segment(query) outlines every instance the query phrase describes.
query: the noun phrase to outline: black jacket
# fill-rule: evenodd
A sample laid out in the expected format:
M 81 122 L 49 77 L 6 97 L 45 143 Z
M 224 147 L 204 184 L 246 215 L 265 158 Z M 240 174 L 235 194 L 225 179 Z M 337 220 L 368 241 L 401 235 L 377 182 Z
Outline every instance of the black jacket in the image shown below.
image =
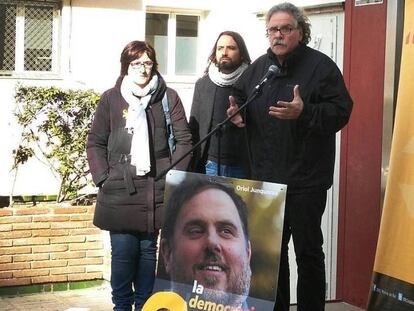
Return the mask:
M 128 104 L 122 96 L 120 91 L 121 77 L 117 82 L 116 86 L 104 92 L 98 105 L 87 143 L 87 153 L 90 170 L 94 182 L 99 188 L 94 218 L 94 224 L 101 229 L 113 231 L 127 231 L 152 232 L 160 228 L 162 212 L 165 178 L 161 179 L 155 182 L 154 177 L 169 166 L 171 162 L 168 145 L 166 123 L 161 102 L 165 92 L 167 93 L 174 132 L 177 141 L 176 150 L 173 155 L 173 160 L 179 157 L 191 148 L 191 136 L 183 107 L 180 99 L 175 91 L 167 87 L 160 75 L 158 88 L 151 98 L 146 111 L 149 128 L 149 133 L 151 160 L 151 171 L 144 176 L 136 176 L 135 167 L 130 164 L 130 152 L 132 135 L 125 129 L 126 122 L 125 113 L 128 109 Z M 177 165 L 177 169 L 186 170 L 190 159 L 188 157 Z
M 345 85 L 341 72 L 330 58 L 322 53 L 303 45 L 299 45 L 287 58 L 282 68 L 271 50 L 252 63 L 233 87 L 233 92 L 239 104 L 243 103 L 268 70 L 270 65 L 276 65 L 281 68 L 281 73 L 275 76 L 265 84 L 261 95 L 248 106 L 246 114 L 247 129 L 251 151 L 252 161 L 252 179 L 288 184 L 290 192 L 305 192 L 309 191 L 327 189 L 332 185 L 335 155 L 335 133 L 345 126 L 349 119 L 353 104 Z M 293 88 L 297 83 L 300 87 L 299 91 L 304 103 L 304 108 L 299 118 L 295 120 L 282 120 L 269 116 L 269 107 L 275 105 L 278 100 L 289 101 L 293 100 Z
M 225 103 L 216 96 L 219 87 L 210 78 L 207 73 L 202 78 L 198 79 L 195 85 L 189 124 L 192 135 L 193 145 L 197 143 L 207 135 L 213 129 L 213 115 L 215 109 L 220 109 L 219 105 L 223 105 L 227 108 L 229 104 L 228 97 L 231 93 L 231 87 L 222 88 L 225 94 L 228 92 L 224 99 Z M 243 138 L 243 130 L 236 127 L 230 122 L 224 126 L 221 141 L 221 157 L 223 164 L 226 160 L 232 162 L 230 165 L 241 165 L 245 160 L 242 153 L 245 152 Z M 194 151 L 192 162 L 192 170 L 201 173 L 205 173 L 205 167 L 211 146 L 210 142 L 212 137 L 199 145 L 201 146 Z M 224 111 L 221 122 L 228 117 Z M 224 157 L 232 157 L 227 159 Z M 228 145 L 225 145 L 227 141 Z
M 200 139 L 204 138 L 211 129 L 211 125 L 214 103 L 215 94 L 217 86 L 212 82 L 208 75 L 206 75 L 196 81 L 194 89 L 193 99 L 191 108 L 189 125 L 192 134 L 193 144 L 194 145 L 200 141 Z M 206 146 L 208 146 L 208 142 L 204 141 L 197 150 L 195 150 L 193 158 L 192 170 L 202 173 L 205 173 L 205 167 L 207 156 Z

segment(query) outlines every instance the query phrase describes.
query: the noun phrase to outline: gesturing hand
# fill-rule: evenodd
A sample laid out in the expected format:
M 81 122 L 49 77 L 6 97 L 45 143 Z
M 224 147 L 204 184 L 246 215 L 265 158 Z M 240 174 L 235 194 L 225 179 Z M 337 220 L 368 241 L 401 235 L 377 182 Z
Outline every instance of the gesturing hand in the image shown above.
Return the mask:
M 228 117 L 232 116 L 236 111 L 237 111 L 238 107 L 235 100 L 233 96 L 229 96 L 229 107 L 226 112 Z M 231 122 L 238 127 L 241 128 L 245 126 L 245 124 L 243 121 L 243 119 L 240 113 L 237 113 L 231 120 Z
M 276 106 L 269 106 L 269 115 L 281 119 L 297 119 L 303 111 L 303 101 L 300 95 L 299 89 L 299 85 L 295 85 L 293 89 L 293 99 L 291 102 L 279 101 L 276 104 Z

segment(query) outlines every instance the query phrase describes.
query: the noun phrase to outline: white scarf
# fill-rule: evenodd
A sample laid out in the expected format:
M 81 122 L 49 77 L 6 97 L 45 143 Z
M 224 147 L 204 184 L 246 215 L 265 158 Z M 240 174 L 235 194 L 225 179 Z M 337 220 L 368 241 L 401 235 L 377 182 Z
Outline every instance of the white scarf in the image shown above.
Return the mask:
M 128 75 L 125 75 L 121 84 L 121 93 L 123 97 L 129 105 L 126 121 L 126 129 L 133 134 L 131 145 L 131 165 L 136 166 L 136 175 L 142 176 L 146 174 L 150 171 L 151 167 L 150 159 L 149 138 L 148 124 L 145 110 L 150 100 L 152 95 L 158 87 L 158 76 L 154 75 L 148 84 L 143 89 L 134 83 Z
M 246 69 L 247 69 L 248 65 L 246 63 L 242 63 L 236 70 L 231 73 L 227 74 L 224 73 L 219 71 L 218 67 L 213 63 L 212 62 L 209 66 L 208 70 L 208 74 L 210 78 L 217 86 L 221 87 L 232 86 Z

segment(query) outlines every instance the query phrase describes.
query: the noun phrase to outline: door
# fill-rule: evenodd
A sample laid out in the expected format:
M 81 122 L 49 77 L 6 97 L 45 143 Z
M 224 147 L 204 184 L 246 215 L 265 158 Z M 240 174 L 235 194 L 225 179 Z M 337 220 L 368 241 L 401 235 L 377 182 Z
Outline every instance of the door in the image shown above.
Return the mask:
M 325 254 L 326 276 L 326 300 L 332 300 L 336 298 L 336 270 L 338 221 L 339 174 L 340 136 L 337 132 L 335 169 L 333 186 L 328 190 L 326 208 L 322 220 L 322 228 L 324 239 L 323 249 Z M 307 14 L 311 23 L 312 39 L 309 46 L 324 53 L 333 59 L 341 70 L 342 69 L 343 53 L 343 42 L 344 16 L 343 12 L 333 12 L 335 13 Z M 292 240 L 291 239 L 289 246 L 290 280 L 291 304 L 297 303 L 296 289 L 297 277 L 297 268 Z

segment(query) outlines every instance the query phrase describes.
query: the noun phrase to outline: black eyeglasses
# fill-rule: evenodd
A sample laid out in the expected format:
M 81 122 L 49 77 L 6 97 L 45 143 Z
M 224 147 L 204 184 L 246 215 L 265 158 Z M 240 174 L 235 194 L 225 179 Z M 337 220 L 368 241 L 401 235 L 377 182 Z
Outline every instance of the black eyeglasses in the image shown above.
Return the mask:
M 287 26 L 277 27 L 271 27 L 266 29 L 266 36 L 273 35 L 275 35 L 278 31 L 283 35 L 289 35 L 292 31 L 293 30 L 298 29 L 289 25 L 285 25 Z
M 138 61 L 133 61 L 135 62 L 131 62 L 130 65 L 133 69 L 140 69 L 143 65 L 145 69 L 151 69 L 154 63 L 151 61 L 146 61 L 142 62 Z

